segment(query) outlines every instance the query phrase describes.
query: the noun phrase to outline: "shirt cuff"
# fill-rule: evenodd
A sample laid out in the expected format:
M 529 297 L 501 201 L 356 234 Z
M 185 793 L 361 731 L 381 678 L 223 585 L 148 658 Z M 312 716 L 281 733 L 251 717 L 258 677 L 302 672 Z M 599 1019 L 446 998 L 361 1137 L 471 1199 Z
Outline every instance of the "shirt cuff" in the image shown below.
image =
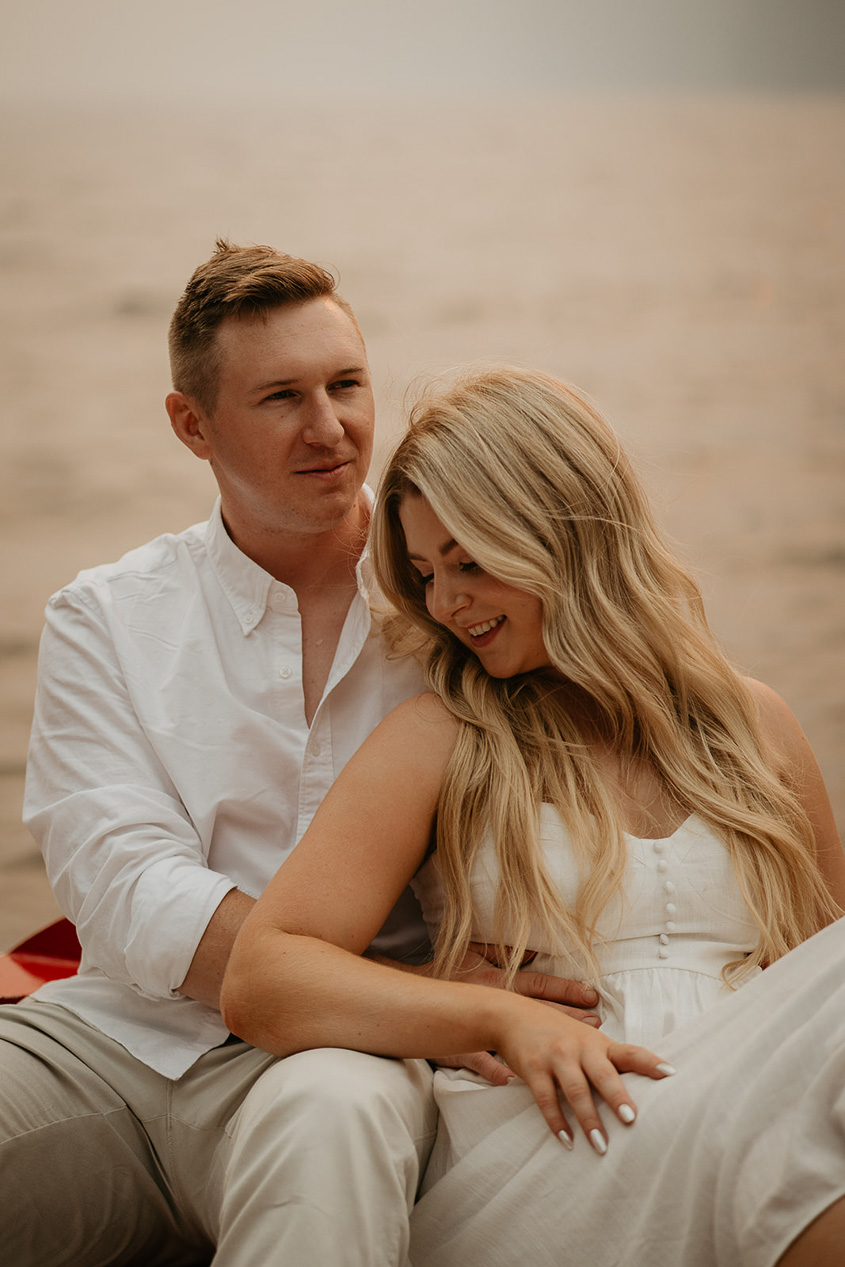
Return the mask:
M 125 954 L 126 967 L 131 980 L 142 994 L 152 998 L 180 997 L 179 987 L 186 977 L 198 945 L 212 917 L 225 896 L 238 886 L 232 879 L 183 859 L 168 859 L 153 864 L 139 876 L 133 899 L 133 911 Z

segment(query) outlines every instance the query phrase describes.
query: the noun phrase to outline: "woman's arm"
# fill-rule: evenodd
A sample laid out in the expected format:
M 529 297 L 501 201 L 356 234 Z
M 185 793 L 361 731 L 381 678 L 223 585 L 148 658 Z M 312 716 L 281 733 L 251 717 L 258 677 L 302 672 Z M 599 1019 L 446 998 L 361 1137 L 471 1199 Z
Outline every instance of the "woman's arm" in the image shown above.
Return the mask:
M 434 696 L 421 696 L 401 704 L 376 729 L 342 771 L 298 845 L 263 893 L 236 940 L 222 994 L 224 1017 L 231 1028 L 260 1047 L 280 1055 L 318 1045 L 354 1045 L 354 1030 L 359 1016 L 353 981 L 359 978 L 378 994 L 380 980 L 399 990 L 407 988 L 409 978 L 384 965 L 359 960 L 429 848 L 440 789 L 457 734 L 456 725 Z M 330 970 L 327 957 L 337 964 Z
M 777 693 L 759 681 L 747 679 L 758 705 L 762 732 L 777 755 L 785 780 L 797 795 L 807 814 L 814 832 L 819 869 L 835 902 L 845 911 L 845 854 L 839 836 L 830 802 L 817 761 L 808 740 L 791 710 Z
M 281 1056 L 317 1046 L 347 1047 L 388 1056 L 436 1057 L 446 1051 L 496 1050 L 529 1084 L 553 1132 L 569 1134 L 558 1100 L 559 1089 L 569 1101 L 586 1132 L 604 1136 L 589 1090 L 590 1082 L 626 1121 L 635 1111 L 618 1072 L 632 1070 L 659 1078 L 659 1058 L 641 1049 L 613 1043 L 599 1032 L 533 999 L 479 985 L 440 981 L 406 973 L 361 957 L 396 899 L 424 857 L 430 841 L 440 789 L 457 734 L 455 723 L 433 697 L 426 696 L 402 704 L 377 728 L 340 775 L 303 838 L 246 919 L 234 947 L 223 985 L 222 1010 L 228 1028 L 257 1046 Z

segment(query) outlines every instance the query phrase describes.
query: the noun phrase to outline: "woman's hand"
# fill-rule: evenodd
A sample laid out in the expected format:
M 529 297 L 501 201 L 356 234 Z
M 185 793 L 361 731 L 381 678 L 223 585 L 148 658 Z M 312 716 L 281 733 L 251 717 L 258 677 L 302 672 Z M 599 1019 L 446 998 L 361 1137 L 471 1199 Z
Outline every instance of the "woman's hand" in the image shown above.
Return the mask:
M 573 1138 L 561 1106 L 561 1099 L 567 1102 L 592 1146 L 600 1155 L 607 1151 L 607 1138 L 594 1102 L 592 1089 L 598 1091 L 619 1119 L 628 1126 L 636 1119 L 636 1107 L 619 1075 L 631 1071 L 657 1080 L 675 1072 L 654 1053 L 642 1047 L 614 1042 L 600 1031 L 531 1000 L 510 996 L 514 1004 L 496 1047 L 509 1067 L 519 1074 L 527 1084 L 551 1130 L 565 1146 L 572 1148 Z
M 599 1000 L 595 989 L 576 981 L 523 970 L 517 976 L 513 986 L 516 993 L 541 1000 L 548 1005 L 559 1009 L 580 1022 L 598 1027 L 601 1023 L 599 1016 L 590 1010 Z M 456 980 L 498 989 L 505 989 L 505 972 L 495 960 L 495 948 L 481 943 L 471 943 L 462 964 L 455 975 Z M 492 1052 L 481 1051 L 440 1056 L 434 1061 L 438 1066 L 469 1069 L 484 1077 L 494 1085 L 506 1085 L 514 1078 L 515 1072 Z M 395 967 L 422 975 L 431 975 L 432 964 L 413 966 L 393 963 Z M 528 952 L 522 961 L 524 965 L 531 963 L 537 952 Z

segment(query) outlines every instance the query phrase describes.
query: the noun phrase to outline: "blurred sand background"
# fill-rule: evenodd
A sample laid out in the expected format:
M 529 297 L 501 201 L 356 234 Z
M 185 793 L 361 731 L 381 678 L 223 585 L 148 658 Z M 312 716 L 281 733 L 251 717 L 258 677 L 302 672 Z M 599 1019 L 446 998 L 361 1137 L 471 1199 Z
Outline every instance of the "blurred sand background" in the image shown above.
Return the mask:
M 669 532 L 702 581 L 714 627 L 736 661 L 780 690 L 798 715 L 822 764 L 841 827 L 845 827 L 845 166 L 845 26 L 842 6 L 784 0 L 593 6 L 594 22 L 567 0 L 418 7 L 372 2 L 351 8 L 318 2 L 308 13 L 260 0 L 125 4 L 0 3 L 0 277 L 2 615 L 0 635 L 0 950 L 57 915 L 38 854 L 19 817 L 43 603 L 78 570 L 206 516 L 215 495 L 209 472 L 171 437 L 162 401 L 169 386 L 165 327 L 185 280 L 219 235 L 275 245 L 334 267 L 365 331 L 379 400 L 379 462 L 402 423 L 403 394 L 416 376 L 474 359 L 543 367 L 584 387 L 607 412 L 644 470 Z M 751 36 L 763 13 L 782 22 L 754 44 Z

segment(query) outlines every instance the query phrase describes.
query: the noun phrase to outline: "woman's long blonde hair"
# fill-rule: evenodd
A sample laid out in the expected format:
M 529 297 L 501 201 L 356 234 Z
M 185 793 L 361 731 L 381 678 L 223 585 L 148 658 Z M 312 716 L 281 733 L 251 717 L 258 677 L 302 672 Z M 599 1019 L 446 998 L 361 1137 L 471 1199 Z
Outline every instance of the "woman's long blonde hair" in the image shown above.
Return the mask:
M 501 876 L 498 895 L 499 956 L 513 978 L 538 924 L 561 950 L 568 940 L 593 970 L 598 918 L 622 883 L 627 851 L 616 800 L 596 757 L 596 740 L 611 747 L 627 770 L 644 761 L 657 774 L 670 799 L 710 824 L 726 842 L 740 886 L 761 935 L 754 953 L 729 970 L 773 961 L 839 914 L 817 871 L 810 822 L 764 744 L 751 691 L 718 648 L 706 624 L 699 588 L 662 542 L 643 492 L 611 428 L 577 390 L 540 373 L 506 368 L 474 372 L 414 406 L 408 430 L 383 475 L 371 536 L 375 574 L 397 614 L 386 622 L 386 633 L 397 643 L 415 632 L 425 657 L 430 686 L 461 725 L 439 804 L 436 842 L 446 898 L 435 961 L 447 975 L 461 963 L 471 935 L 470 871 L 486 831 L 491 830 Z M 543 636 L 552 668 L 507 679 L 489 678 L 473 653 L 428 614 L 419 574 L 408 561 L 398 510 L 408 494 L 422 495 L 453 538 L 491 575 L 542 600 Z M 537 839 L 540 802 L 553 803 L 572 836 L 582 880 L 576 907 L 569 910 L 548 878 Z

